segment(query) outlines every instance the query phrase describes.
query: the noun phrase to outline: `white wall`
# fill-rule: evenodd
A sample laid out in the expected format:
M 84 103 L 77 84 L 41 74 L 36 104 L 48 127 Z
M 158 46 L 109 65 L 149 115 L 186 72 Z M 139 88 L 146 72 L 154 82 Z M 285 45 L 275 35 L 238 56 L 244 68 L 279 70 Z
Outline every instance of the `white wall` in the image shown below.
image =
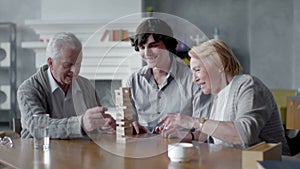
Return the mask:
M 141 11 L 141 0 L 87 0 L 83 1 L 75 0 L 0 0 L 0 22 L 11 22 L 16 23 L 17 27 L 17 86 L 19 86 L 23 81 L 36 72 L 35 66 L 33 66 L 35 62 L 35 54 L 33 50 L 21 48 L 21 43 L 25 41 L 38 41 L 39 37 L 36 32 L 25 24 L 25 20 L 98 20 L 104 22 L 113 20 L 126 15 L 136 13 Z M 0 68 L 0 83 L 4 83 L 4 79 L 8 79 L 8 73 L 4 72 Z M 3 36 L 0 30 L 0 42 Z
M 269 88 L 294 89 L 300 87 L 300 0 L 294 0 L 225 0 L 189 0 L 188 2 L 180 0 L 169 0 L 157 1 L 145 0 L 144 7 L 152 6 L 155 12 L 161 12 L 170 13 L 186 19 L 200 28 L 207 36 L 211 37 L 213 32 L 213 27 L 217 25 L 220 29 L 220 38 L 226 41 L 233 50 L 242 64 L 246 73 L 252 74 L 260 78 Z
M 269 0 L 250 0 L 249 28 L 250 34 L 249 39 L 251 75 L 252 74 L 258 77 L 270 88 L 274 88 L 289 89 L 294 87 L 292 76 L 293 72 L 293 63 L 292 56 L 293 58 L 292 47 L 293 43 L 292 40 L 293 32 L 292 28 L 293 22 L 293 1 Z
M 298 0 L 294 0 L 293 3 L 293 12 L 294 10 L 293 17 L 293 44 L 292 48 L 293 48 L 292 66 L 293 70 L 290 76 L 292 76 L 293 82 L 293 88 L 300 88 L 300 1 Z
M 24 25 L 24 21 L 27 19 L 39 19 L 41 15 L 41 4 L 40 0 L 0 0 L 0 22 L 14 22 L 17 26 L 17 84 L 19 84 L 34 73 L 37 70 L 32 66 L 31 66 L 34 62 L 34 54 L 33 50 L 25 49 L 21 48 L 21 42 L 24 41 L 38 40 L 38 37 L 32 29 Z M 0 33 L 0 41 L 4 35 Z
M 120 17 L 135 13 L 141 12 L 141 0 L 83 0 L 42 0 L 42 4 L 41 17 L 42 20 L 92 20 L 111 21 L 116 19 Z
M 178 15 L 196 24 L 209 35 L 212 31 L 213 26 L 221 22 L 225 25 L 235 25 L 232 27 L 228 27 L 228 29 L 221 27 L 221 34 L 226 41 L 226 39 L 238 50 L 242 46 L 243 51 L 238 51 L 242 57 L 247 56 L 249 50 L 250 60 L 250 73 L 260 77 L 270 88 L 296 88 L 300 87 L 300 55 L 300 0 L 289 1 L 273 0 L 250 0 L 246 1 L 232 0 L 226 3 L 238 3 L 234 9 L 243 9 L 241 10 L 233 10 L 220 1 L 214 0 L 201 1 L 195 0 L 190 3 L 186 3 L 182 1 L 175 3 L 173 1 L 146 1 L 149 2 L 163 3 L 159 8 L 165 12 L 177 11 Z M 0 21 L 11 21 L 17 23 L 18 37 L 18 58 L 18 84 L 35 72 L 34 66 L 27 66 L 34 63 L 33 51 L 28 49 L 21 49 L 19 45 L 21 41 L 38 40 L 38 36 L 32 30 L 24 25 L 24 21 L 28 19 L 46 19 L 50 20 L 59 19 L 63 20 L 70 19 L 84 19 L 93 20 L 97 19 L 106 20 L 115 19 L 121 16 L 141 11 L 141 0 L 87 0 L 85 1 L 73 0 L 0 0 Z M 249 26 L 249 30 L 247 30 L 247 16 L 254 15 L 249 20 L 253 25 Z M 230 19 L 222 21 L 222 13 L 227 15 L 231 14 Z M 220 12 L 214 15 L 208 12 L 217 7 Z M 185 10 L 186 7 L 194 10 Z M 130 3 L 125 7 L 124 3 Z M 245 8 L 249 3 L 249 9 Z M 252 27 L 256 29 L 251 32 Z M 156 7 L 155 11 L 160 12 Z M 106 4 L 108 7 L 102 5 Z

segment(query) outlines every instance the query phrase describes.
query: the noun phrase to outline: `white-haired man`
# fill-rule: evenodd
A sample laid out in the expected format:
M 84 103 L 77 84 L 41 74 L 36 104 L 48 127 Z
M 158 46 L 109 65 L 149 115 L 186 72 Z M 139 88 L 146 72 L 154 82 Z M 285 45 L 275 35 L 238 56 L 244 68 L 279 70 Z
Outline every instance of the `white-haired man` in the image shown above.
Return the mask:
M 83 137 L 86 133 L 99 128 L 111 129 L 115 129 L 115 121 L 109 114 L 105 114 L 107 107 L 102 107 L 95 89 L 88 79 L 79 76 L 82 58 L 82 45 L 76 36 L 71 33 L 63 33 L 65 32 L 55 34 L 48 44 L 46 54 L 48 58 L 47 61 L 48 64 L 43 66 L 32 76 L 21 84 L 18 90 L 17 95 L 18 102 L 21 113 L 21 123 L 22 125 L 21 138 L 29 138 L 33 137 L 33 130 L 35 125 L 36 125 L 33 119 L 33 115 L 38 114 L 49 114 L 50 118 L 49 123 L 49 132 L 50 138 L 58 138 L 63 139 Z

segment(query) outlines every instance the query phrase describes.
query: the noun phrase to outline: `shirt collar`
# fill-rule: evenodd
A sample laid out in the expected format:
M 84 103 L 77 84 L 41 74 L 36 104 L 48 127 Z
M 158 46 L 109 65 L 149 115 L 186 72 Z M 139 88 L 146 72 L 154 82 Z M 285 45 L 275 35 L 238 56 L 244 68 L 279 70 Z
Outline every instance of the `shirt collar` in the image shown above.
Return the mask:
M 52 94 L 58 87 L 59 89 L 59 86 L 55 80 L 54 79 L 51 73 L 50 68 L 48 68 L 47 72 L 50 84 Z
M 169 58 L 171 58 L 171 66 L 169 72 L 169 74 L 173 77 L 177 77 L 176 73 L 177 73 L 176 69 L 177 71 L 177 56 L 172 54 L 170 55 L 173 55 Z
M 52 94 L 56 89 L 60 88 L 56 81 L 54 79 L 51 73 L 50 68 L 48 68 L 47 72 L 50 84 Z M 73 89 L 73 92 L 76 92 L 81 91 L 78 83 L 76 79 L 72 84 L 72 88 L 70 87 L 69 89 Z

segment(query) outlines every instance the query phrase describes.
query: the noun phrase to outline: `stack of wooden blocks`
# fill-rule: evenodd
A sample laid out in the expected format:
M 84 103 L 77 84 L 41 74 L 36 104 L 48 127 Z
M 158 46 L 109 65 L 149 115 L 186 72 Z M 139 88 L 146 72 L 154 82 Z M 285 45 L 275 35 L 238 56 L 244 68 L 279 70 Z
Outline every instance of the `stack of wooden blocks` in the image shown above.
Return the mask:
M 117 125 L 116 130 L 116 141 L 119 143 L 126 143 L 126 141 L 130 138 L 127 136 L 131 136 L 133 132 L 132 125 L 131 127 L 132 113 L 132 109 L 131 94 L 131 90 L 130 88 L 122 87 L 120 89 L 116 89 L 115 91 L 116 115 L 116 121 Z

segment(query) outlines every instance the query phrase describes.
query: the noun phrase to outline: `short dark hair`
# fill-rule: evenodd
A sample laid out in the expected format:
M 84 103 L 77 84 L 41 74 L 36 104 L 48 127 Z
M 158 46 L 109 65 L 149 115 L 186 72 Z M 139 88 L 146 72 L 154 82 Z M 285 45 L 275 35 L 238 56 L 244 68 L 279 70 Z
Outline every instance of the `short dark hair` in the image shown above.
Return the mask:
M 160 19 L 154 18 L 150 18 L 145 20 L 137 27 L 136 32 L 134 36 L 130 38 L 131 44 L 135 49 L 136 51 L 140 51 L 138 47 L 146 43 L 147 38 L 152 34 L 155 41 L 155 42 L 162 41 L 166 47 L 170 52 L 175 53 L 176 51 L 176 47 L 178 43 L 176 39 L 173 38 L 173 32 L 170 26 L 164 21 Z

